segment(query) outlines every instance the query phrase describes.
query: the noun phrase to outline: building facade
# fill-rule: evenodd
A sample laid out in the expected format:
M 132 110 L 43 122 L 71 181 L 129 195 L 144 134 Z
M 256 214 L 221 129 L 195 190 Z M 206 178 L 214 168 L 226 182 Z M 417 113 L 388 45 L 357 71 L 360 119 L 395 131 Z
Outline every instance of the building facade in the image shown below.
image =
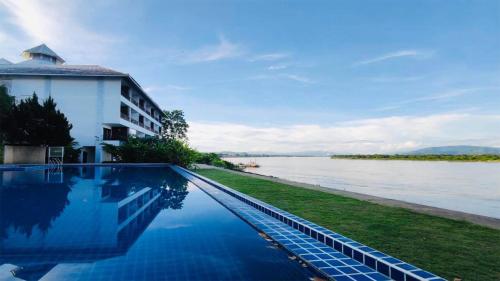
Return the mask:
M 118 144 L 129 136 L 133 135 L 138 137 L 157 136 L 161 133 L 161 108 L 154 102 L 134 79 L 128 74 L 95 65 L 69 65 L 46 45 L 42 45 L 23 51 L 22 56 L 27 60 L 17 63 L 12 63 L 6 60 L 0 60 L 0 85 L 6 86 L 9 94 L 19 100 L 29 97 L 36 93 L 41 100 L 52 97 L 57 104 L 57 108 L 63 112 L 73 126 L 71 135 L 82 149 L 80 162 L 95 163 L 111 160 L 111 156 L 102 150 L 102 143 Z

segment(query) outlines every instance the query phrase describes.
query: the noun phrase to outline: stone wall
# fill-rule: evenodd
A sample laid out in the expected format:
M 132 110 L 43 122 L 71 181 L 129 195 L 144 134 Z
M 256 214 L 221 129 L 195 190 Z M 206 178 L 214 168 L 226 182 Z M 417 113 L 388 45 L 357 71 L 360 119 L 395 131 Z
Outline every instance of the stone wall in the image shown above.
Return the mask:
M 4 148 L 4 164 L 45 164 L 46 147 L 38 146 L 16 146 L 6 145 Z

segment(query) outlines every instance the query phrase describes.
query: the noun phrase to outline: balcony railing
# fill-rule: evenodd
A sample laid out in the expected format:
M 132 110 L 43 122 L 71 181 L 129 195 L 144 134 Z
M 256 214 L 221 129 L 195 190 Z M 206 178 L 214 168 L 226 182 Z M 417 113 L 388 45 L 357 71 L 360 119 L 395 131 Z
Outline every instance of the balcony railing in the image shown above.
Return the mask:
M 112 140 L 125 141 L 129 138 L 128 137 L 127 135 L 118 135 L 114 136 L 116 135 L 106 136 L 107 135 L 103 136 L 103 140 Z
M 133 119 L 129 120 L 134 124 L 138 125 L 139 124 L 138 120 Z

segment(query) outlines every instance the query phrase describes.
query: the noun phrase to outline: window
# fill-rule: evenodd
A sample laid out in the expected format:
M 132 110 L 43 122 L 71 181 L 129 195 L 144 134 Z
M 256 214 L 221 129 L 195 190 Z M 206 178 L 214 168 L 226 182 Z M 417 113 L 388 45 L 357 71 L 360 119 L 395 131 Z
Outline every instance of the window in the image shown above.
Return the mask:
M 111 140 L 112 138 L 112 133 L 111 129 L 105 128 L 103 128 L 103 139 L 106 140 Z

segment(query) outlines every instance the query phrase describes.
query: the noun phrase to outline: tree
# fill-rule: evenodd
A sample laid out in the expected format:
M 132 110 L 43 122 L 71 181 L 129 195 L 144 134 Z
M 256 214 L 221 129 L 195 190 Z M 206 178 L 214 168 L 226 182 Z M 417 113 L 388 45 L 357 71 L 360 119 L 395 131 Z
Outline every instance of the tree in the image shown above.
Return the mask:
M 170 111 L 164 110 L 164 115 L 162 119 L 162 138 L 168 139 L 183 140 L 183 141 L 187 140 L 187 131 L 189 126 L 184 117 L 184 114 L 182 110 L 174 110 Z
M 39 103 L 37 95 L 34 93 L 32 97 L 23 100 L 18 104 L 11 104 L 11 110 L 4 116 L 2 116 L 1 125 L 1 129 L 3 133 L 5 143 L 17 145 L 37 145 L 60 146 L 67 146 L 72 145 L 74 140 L 70 135 L 71 125 L 63 113 L 56 109 L 56 102 L 50 97 L 41 104 Z
M 3 143 L 4 135 L 5 130 L 3 129 L 3 125 L 10 113 L 13 105 L 14 105 L 14 98 L 8 95 L 6 87 L 2 85 L 1 87 L 0 85 L 0 145 Z

